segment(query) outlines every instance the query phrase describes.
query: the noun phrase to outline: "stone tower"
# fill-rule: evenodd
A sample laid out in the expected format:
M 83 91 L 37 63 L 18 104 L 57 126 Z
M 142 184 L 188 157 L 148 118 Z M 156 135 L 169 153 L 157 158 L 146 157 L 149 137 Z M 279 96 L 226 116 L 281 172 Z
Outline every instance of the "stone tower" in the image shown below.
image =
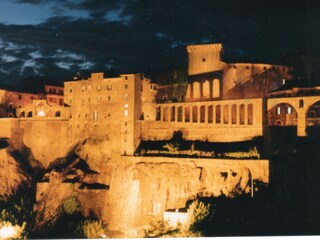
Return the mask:
M 202 44 L 200 45 L 191 45 L 187 46 L 188 58 L 189 58 L 188 65 L 188 75 L 194 75 L 218 71 L 222 70 L 222 63 L 220 60 L 220 56 L 222 48 L 222 44 Z

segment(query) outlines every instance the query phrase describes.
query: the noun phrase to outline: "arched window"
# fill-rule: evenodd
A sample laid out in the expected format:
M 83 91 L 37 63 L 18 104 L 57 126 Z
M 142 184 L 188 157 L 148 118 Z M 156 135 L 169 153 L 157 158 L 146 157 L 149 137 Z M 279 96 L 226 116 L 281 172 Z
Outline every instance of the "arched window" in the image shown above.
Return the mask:
M 236 104 L 232 104 L 231 109 L 231 122 L 233 125 L 237 124 L 237 106 Z
M 200 106 L 200 121 L 201 123 L 205 123 L 205 110 L 206 110 L 204 105 L 202 106 Z
M 229 105 L 224 105 L 223 108 L 223 122 L 224 124 L 228 124 L 229 122 Z
M 171 109 L 170 113 L 171 115 L 170 119 L 173 123 L 175 121 L 175 117 L 176 111 L 175 110 L 175 106 L 172 106 Z
M 160 121 L 161 119 L 161 108 L 159 105 L 156 109 L 156 121 Z
M 219 79 L 214 79 L 213 81 L 212 96 L 214 98 L 219 98 L 220 96 L 220 83 Z
M 61 116 L 61 112 L 59 110 L 55 112 L 55 117 L 60 117 Z
M 20 114 L 20 117 L 25 117 L 25 112 L 23 110 Z
M 190 122 L 190 107 L 188 106 L 186 107 L 185 108 L 185 122 Z
M 209 106 L 208 107 L 208 123 L 213 123 L 213 106 L 211 105 Z
M 198 120 L 198 107 L 197 106 L 193 106 L 192 109 L 192 122 L 196 123 Z
M 29 111 L 27 115 L 28 118 L 31 118 L 33 116 L 32 111 Z
M 221 106 L 219 105 L 218 104 L 215 108 L 216 122 L 216 124 L 220 124 L 221 122 Z
M 178 122 L 182 122 L 183 111 L 182 106 L 180 106 L 179 105 L 178 110 L 177 114 L 178 112 L 177 120 Z
M 163 110 L 163 121 L 168 121 L 168 107 L 164 107 Z

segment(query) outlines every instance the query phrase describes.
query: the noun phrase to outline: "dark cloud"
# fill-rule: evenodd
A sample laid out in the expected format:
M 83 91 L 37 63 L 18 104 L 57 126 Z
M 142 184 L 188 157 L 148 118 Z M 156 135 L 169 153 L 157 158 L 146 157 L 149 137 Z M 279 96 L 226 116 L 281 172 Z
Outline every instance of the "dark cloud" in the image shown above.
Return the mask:
M 270 0 L 261 1 L 251 0 L 200 0 L 196 1 L 186 0 L 137 0 L 133 1 L 125 0 L 112 0 L 108 1 L 92 0 L 75 1 L 71 0 L 16 0 L 17 3 L 44 4 L 49 4 L 57 17 L 50 18 L 40 24 L 32 26 L 17 26 L 0 24 L 0 37 L 5 43 L 0 44 L 0 50 L 20 61 L 15 64 L 21 65 L 22 73 L 15 78 L 21 77 L 25 74 L 37 73 L 61 79 L 71 78 L 73 74 L 79 71 L 103 71 L 111 67 L 121 73 L 128 72 L 150 72 L 178 65 L 186 62 L 186 56 L 185 45 L 197 43 L 220 42 L 224 43 L 224 58 L 239 61 L 255 61 L 281 63 L 288 63 L 288 55 L 298 53 L 308 53 L 316 56 L 320 56 L 318 45 L 320 38 L 320 1 L 308 0 L 303 1 L 287 0 L 274 1 Z M 70 10 L 82 10 L 88 12 L 90 17 L 82 19 L 68 16 Z M 10 74 L 14 64 L 5 65 L 8 70 L 1 74 Z M 29 55 L 37 51 L 39 56 L 35 58 Z M 92 66 L 88 70 L 83 66 Z M 12 43 L 15 47 L 7 48 Z M 59 55 L 58 49 L 63 50 Z

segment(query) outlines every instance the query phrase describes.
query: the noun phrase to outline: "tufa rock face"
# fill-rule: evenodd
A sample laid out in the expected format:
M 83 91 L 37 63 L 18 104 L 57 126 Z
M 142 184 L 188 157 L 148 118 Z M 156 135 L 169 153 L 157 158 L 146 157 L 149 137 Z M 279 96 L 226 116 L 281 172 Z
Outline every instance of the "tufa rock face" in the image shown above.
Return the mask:
M 21 160 L 20 154 L 11 144 L 9 140 L 5 139 L 0 139 L 0 200 L 6 201 L 9 197 L 13 195 L 17 192 L 19 188 L 26 186 L 30 186 L 31 182 L 31 178 Z

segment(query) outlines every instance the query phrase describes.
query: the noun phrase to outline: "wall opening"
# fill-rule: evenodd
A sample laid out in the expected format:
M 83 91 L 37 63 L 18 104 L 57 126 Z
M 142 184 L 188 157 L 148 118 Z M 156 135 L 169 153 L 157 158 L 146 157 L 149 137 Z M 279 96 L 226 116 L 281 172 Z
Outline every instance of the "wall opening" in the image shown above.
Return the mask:
M 176 114 L 175 110 L 175 106 L 172 106 L 171 109 L 170 113 L 171 115 L 170 119 L 172 120 L 170 121 L 175 121 L 175 114 Z
M 177 120 L 178 122 L 182 122 L 182 118 L 183 112 L 182 106 L 179 106 L 177 110 L 178 111 L 177 114 Z
M 198 107 L 197 106 L 193 106 L 192 109 L 192 120 L 194 123 L 198 122 Z
M 221 122 L 221 107 L 222 106 L 218 105 L 215 107 L 216 109 L 215 113 L 216 117 L 216 124 L 220 124 Z
M 186 107 L 185 108 L 185 122 L 190 122 L 190 107 L 188 106 Z
M 156 108 L 156 121 L 160 121 L 161 119 L 161 107 L 160 106 Z
M 209 106 L 208 107 L 208 123 L 213 123 L 213 106 L 211 105 Z
M 205 106 L 203 105 L 201 106 L 200 107 L 200 121 L 201 123 L 205 123 Z
M 229 105 L 224 105 L 223 108 L 223 122 L 224 124 L 228 124 L 229 122 Z
M 237 124 L 237 106 L 236 104 L 232 104 L 231 109 L 231 122 L 233 125 Z
M 168 121 L 169 120 L 168 117 L 168 107 L 167 106 L 163 108 L 163 121 Z
M 241 104 L 239 108 L 239 123 L 240 125 L 244 125 L 245 123 L 245 108 L 244 104 Z
M 248 116 L 248 120 L 247 118 L 248 125 L 253 125 L 253 104 L 248 104 L 247 108 Z
M 214 79 L 213 81 L 212 96 L 214 98 L 219 98 L 220 96 L 220 83 L 219 79 Z

